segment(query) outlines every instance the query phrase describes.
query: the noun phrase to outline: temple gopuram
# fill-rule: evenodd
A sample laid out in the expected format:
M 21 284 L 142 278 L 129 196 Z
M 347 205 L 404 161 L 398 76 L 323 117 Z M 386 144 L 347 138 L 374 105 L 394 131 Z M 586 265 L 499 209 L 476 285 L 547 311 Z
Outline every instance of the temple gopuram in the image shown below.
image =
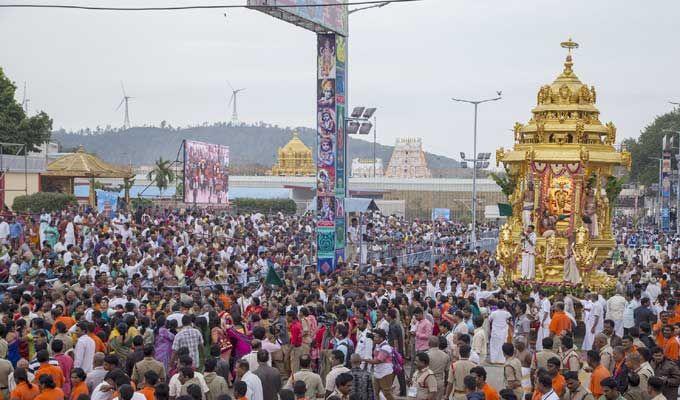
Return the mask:
M 579 45 L 570 40 L 560 44 L 569 51 L 562 72 L 552 83 L 539 88 L 531 117 L 526 124 L 516 123 L 514 127 L 514 144 L 512 149 L 498 149 L 496 153 L 497 163 L 503 163 L 508 174 L 508 182 L 515 188 L 509 199 L 513 213 L 501 230 L 496 258 L 506 267 L 506 285 L 518 282 L 581 285 L 591 289 L 611 289 L 614 281 L 603 272 L 597 270 L 597 266 L 610 256 L 615 244 L 611 229 L 612 205 L 621 189 L 615 173 L 616 166 L 630 167 L 631 160 L 628 152 L 615 150 L 616 128 L 612 122 L 602 124 L 596 103 L 597 95 L 595 87 L 582 83 L 573 71 L 572 50 Z M 534 275 L 526 274 L 522 259 L 534 256 Z
M 298 132 L 293 132 L 293 138 L 283 147 L 278 149 L 277 154 L 277 161 L 271 171 L 271 175 L 282 176 L 314 176 L 316 171 L 312 156 L 312 150 L 303 143 L 298 136 Z

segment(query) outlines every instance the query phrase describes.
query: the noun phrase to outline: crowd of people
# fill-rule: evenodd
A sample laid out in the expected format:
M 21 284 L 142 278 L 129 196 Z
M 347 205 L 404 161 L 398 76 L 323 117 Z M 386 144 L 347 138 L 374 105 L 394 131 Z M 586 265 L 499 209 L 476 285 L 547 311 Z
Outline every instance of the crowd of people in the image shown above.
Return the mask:
M 0 395 L 9 400 L 314 400 L 368 400 L 406 397 L 421 400 L 506 400 L 677 399 L 680 382 L 680 292 L 677 288 L 677 256 L 673 241 L 648 255 L 625 239 L 603 269 L 617 278 L 616 293 L 608 298 L 592 291 L 580 298 L 563 289 L 549 295 L 539 285 L 526 294 L 516 287 L 500 288 L 504 271 L 490 252 L 467 244 L 467 226 L 446 221 L 412 221 L 374 214 L 362 228 L 353 220 L 349 228 L 349 260 L 328 274 L 316 271 L 313 216 L 235 215 L 209 210 L 140 209 L 108 219 L 88 209 L 72 208 L 60 212 L 35 215 L 3 214 L 0 226 Z M 378 241 L 406 249 L 410 246 L 437 247 L 430 260 L 409 263 L 396 257 L 374 258 L 363 266 L 361 245 Z M 638 233 L 627 228 L 619 237 Z

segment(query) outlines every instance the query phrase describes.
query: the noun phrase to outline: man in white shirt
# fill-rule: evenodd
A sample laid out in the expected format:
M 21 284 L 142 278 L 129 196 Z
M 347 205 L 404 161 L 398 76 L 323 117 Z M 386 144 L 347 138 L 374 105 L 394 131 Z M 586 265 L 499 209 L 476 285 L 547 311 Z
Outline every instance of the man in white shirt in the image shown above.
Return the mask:
M 262 384 L 259 377 L 252 373 L 249 369 L 249 363 L 245 360 L 239 360 L 237 366 L 237 376 L 241 381 L 245 382 L 248 388 L 246 396 L 249 400 L 263 400 L 263 393 Z
M 170 398 L 178 398 L 181 394 L 183 384 L 180 380 L 180 376 L 181 372 L 178 372 L 172 376 L 168 383 L 169 389 L 169 394 Z M 202 391 L 204 395 L 210 390 L 206 383 L 204 377 L 200 372 L 194 371 L 194 378 L 198 381 Z M 192 368 L 193 362 L 190 356 L 181 356 L 179 362 L 180 360 L 180 366 L 179 370 L 181 371 L 183 368 Z
M 617 292 L 616 294 L 607 300 L 607 307 L 606 318 L 614 321 L 615 332 L 618 337 L 623 337 L 624 332 L 623 319 L 625 310 L 627 303 L 626 299 L 622 296 L 620 292 Z
M 75 332 L 78 337 L 75 347 L 74 366 L 76 368 L 82 368 L 87 373 L 93 369 L 93 363 L 96 346 L 94 340 L 87 335 L 87 325 L 85 322 L 81 322 L 76 325 Z
M 253 339 L 251 343 L 252 349 L 250 353 L 241 358 L 249 363 L 249 371 L 255 371 L 259 367 L 259 363 L 257 359 L 257 352 L 262 348 L 262 344 L 261 340 L 257 339 Z M 267 361 L 267 365 L 271 367 L 271 358 Z
M 627 331 L 635 326 L 634 312 L 640 305 L 640 301 L 632 293 L 627 295 L 628 300 L 625 307 L 623 315 L 623 326 L 625 333 Z
M 507 341 L 509 325 L 509 321 L 512 315 L 505 309 L 505 301 L 498 301 L 498 308 L 490 314 L 489 318 L 491 330 L 490 339 L 490 345 L 489 349 L 490 355 L 490 362 L 493 364 L 501 364 L 505 363 L 505 357 L 502 351 L 502 345 Z
M 10 233 L 10 229 L 9 225 L 5 219 L 4 217 L 0 217 L 0 243 L 4 244 L 6 243 Z
M 325 387 L 326 391 L 326 396 L 329 396 L 336 388 L 336 384 L 335 380 L 340 374 L 350 372 L 350 370 L 344 366 L 344 362 L 345 354 L 340 350 L 333 350 L 331 360 L 332 364 L 332 368 L 328 373 L 326 377 L 326 383 Z
M 536 379 L 536 388 L 541 394 L 541 400 L 560 400 L 559 396 L 555 392 L 552 387 L 552 378 L 547 374 L 539 374 Z
M 357 344 L 355 352 L 360 355 L 362 359 L 367 359 L 372 357 L 373 345 L 373 340 L 367 336 L 371 333 L 366 320 L 364 317 L 359 316 L 357 319 Z
M 540 325 L 538 329 L 537 335 L 536 350 L 538 351 L 543 350 L 542 344 L 542 340 L 550 335 L 549 327 L 551 320 L 550 315 L 551 309 L 551 305 L 550 301 L 543 290 L 539 290 L 539 301 L 538 305 L 539 309 L 538 318 Z

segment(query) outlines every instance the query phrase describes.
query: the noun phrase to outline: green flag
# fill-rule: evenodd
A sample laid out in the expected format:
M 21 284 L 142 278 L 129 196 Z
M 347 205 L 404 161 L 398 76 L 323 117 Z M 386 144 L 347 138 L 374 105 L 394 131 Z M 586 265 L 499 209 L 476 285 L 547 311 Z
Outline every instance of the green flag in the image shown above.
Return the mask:
M 265 280 L 265 283 L 269 285 L 283 286 L 284 284 L 283 282 L 276 272 L 274 268 L 270 266 Z
M 509 204 L 501 203 L 497 203 L 499 211 L 499 215 L 502 217 L 507 217 L 512 216 L 512 206 Z

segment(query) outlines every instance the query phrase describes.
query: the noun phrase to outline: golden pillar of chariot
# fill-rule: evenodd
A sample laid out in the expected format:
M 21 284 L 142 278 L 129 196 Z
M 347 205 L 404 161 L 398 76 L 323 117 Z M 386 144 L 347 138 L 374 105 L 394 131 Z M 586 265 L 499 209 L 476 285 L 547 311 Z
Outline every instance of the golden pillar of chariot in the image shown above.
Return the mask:
M 600 121 L 600 112 L 596 106 L 597 94 L 595 87 L 583 84 L 573 71 L 572 51 L 579 45 L 570 39 L 560 45 L 568 50 L 563 70 L 553 83 L 539 88 L 531 117 L 527 123 L 514 123 L 514 146 L 510 149 L 499 148 L 496 152 L 497 164 L 502 163 L 515 186 L 514 191 L 508 198 L 514 212 L 501 229 L 496 257 L 506 269 L 505 279 L 508 284 L 521 279 L 520 272 L 524 248 L 523 233 L 532 224 L 537 238 L 534 246 L 535 274 L 534 281 L 556 283 L 563 282 L 582 283 L 590 289 L 611 288 L 614 281 L 601 271 L 597 271 L 596 266 L 610 256 L 615 244 L 612 234 L 610 203 L 613 197 L 608 184 L 620 166 L 630 168 L 630 153 L 615 149 L 616 128 L 612 122 L 604 124 Z M 579 273 L 567 270 L 577 268 Z

